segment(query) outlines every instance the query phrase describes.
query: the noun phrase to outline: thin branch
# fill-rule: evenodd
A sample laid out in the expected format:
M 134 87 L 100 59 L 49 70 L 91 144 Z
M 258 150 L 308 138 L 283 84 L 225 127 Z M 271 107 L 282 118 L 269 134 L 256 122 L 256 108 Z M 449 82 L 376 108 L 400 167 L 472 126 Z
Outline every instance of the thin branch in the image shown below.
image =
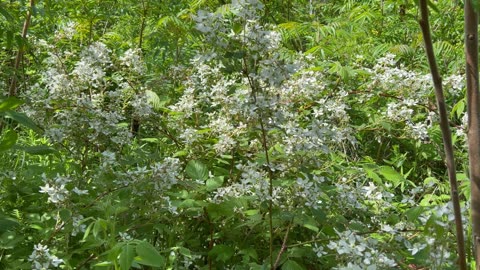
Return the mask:
M 9 96 L 15 96 L 17 95 L 17 91 L 16 91 L 18 71 L 20 66 L 20 64 L 22 61 L 25 50 L 25 44 L 20 44 L 20 46 L 16 56 L 12 79 L 9 90 Z M 35 1 L 34 0 L 30 0 L 30 4 L 27 13 L 26 19 L 25 19 L 22 31 L 22 41 L 25 42 L 27 35 L 27 34 L 31 20 L 33 10 L 35 5 Z
M 458 257 L 459 270 L 467 270 L 464 235 L 462 223 L 462 219 L 457 184 L 453 145 L 451 135 L 447 111 L 442 85 L 441 79 L 436 62 L 430 30 L 428 13 L 427 0 L 420 0 L 420 6 L 421 18 L 419 22 L 422 32 L 424 40 L 426 53 L 435 90 L 435 93 L 440 120 L 440 126 L 442 134 L 447 169 L 450 182 L 450 188 L 455 219 Z
M 274 265 L 273 269 L 276 269 L 278 264 L 279 264 L 281 256 L 286 250 L 287 248 L 287 243 L 290 230 L 292 226 L 291 224 L 290 224 L 287 229 L 287 231 L 283 240 L 281 249 L 278 254 L 275 262 Z

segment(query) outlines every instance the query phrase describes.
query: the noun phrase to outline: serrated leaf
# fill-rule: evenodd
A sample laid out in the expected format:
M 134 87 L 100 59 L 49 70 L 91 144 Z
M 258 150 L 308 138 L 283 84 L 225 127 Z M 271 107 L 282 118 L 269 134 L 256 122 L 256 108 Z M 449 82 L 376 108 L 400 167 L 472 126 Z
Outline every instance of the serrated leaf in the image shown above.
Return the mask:
M 135 248 L 133 244 L 134 243 L 127 242 L 122 248 L 122 250 L 119 256 L 120 269 L 123 270 L 129 270 L 131 267 L 134 260 L 135 254 Z
M 3 136 L 2 140 L 0 143 L 0 152 L 5 151 L 13 147 L 15 144 L 18 138 L 18 136 L 16 132 L 12 130 L 7 130 Z
M 188 163 L 185 170 L 186 174 L 191 178 L 195 180 L 203 180 L 207 179 L 208 175 L 208 169 L 206 165 L 205 165 L 201 162 L 197 160 L 192 160 L 188 162 Z
M 146 90 L 145 93 L 147 100 L 148 103 L 151 104 L 154 109 L 160 109 L 165 106 L 166 100 L 162 100 L 156 93 L 150 90 Z
M 159 253 L 150 243 L 143 241 L 142 241 L 137 244 L 136 248 L 136 252 L 137 256 L 135 259 L 136 262 L 140 264 L 155 267 L 160 267 L 164 266 L 165 262 L 165 258 L 161 255 Z

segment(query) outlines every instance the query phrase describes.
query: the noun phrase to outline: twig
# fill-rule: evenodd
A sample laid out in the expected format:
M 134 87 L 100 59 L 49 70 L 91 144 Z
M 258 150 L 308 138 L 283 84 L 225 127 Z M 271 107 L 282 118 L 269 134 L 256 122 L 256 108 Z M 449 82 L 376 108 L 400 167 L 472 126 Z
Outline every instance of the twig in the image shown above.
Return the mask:
M 276 269 L 279 262 L 282 254 L 284 253 L 287 248 L 287 242 L 289 233 L 291 228 L 291 224 L 290 224 L 287 229 L 287 231 L 283 240 L 281 249 L 280 250 L 278 254 L 275 262 L 274 265 L 273 269 Z

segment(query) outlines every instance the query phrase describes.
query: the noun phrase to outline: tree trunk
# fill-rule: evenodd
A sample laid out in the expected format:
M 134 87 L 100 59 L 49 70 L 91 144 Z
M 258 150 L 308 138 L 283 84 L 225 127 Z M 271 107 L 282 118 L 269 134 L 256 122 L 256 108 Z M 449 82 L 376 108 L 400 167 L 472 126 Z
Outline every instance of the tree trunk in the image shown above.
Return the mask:
M 471 201 L 472 229 L 474 249 L 474 253 L 476 264 L 476 269 L 480 270 L 480 106 L 478 66 L 478 15 L 473 6 L 471 0 L 466 0 L 464 8 L 465 18 L 465 44 L 466 66 L 467 105 L 468 121 L 468 139 L 469 167 L 469 174 L 471 185 Z

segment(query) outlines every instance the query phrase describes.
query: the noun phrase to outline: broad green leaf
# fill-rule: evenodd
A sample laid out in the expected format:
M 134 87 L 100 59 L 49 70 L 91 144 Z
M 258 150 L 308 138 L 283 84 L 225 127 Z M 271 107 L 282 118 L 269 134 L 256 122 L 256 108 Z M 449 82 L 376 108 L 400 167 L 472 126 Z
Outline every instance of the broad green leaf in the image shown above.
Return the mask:
M 315 232 L 318 232 L 319 230 L 320 229 L 316 226 L 312 224 L 306 223 L 302 225 L 304 226 L 304 227 L 311 230 Z
M 464 99 L 463 99 L 459 101 L 453 106 L 453 107 L 451 111 L 450 116 L 453 117 L 454 115 L 458 118 L 461 119 L 461 118 L 465 111 L 466 104 Z
M 188 162 L 188 163 L 185 170 L 187 175 L 191 178 L 195 180 L 205 180 L 208 176 L 208 169 L 206 165 L 205 165 L 201 162 L 197 160 L 192 160 Z
M 400 185 L 402 181 L 405 181 L 404 177 L 402 175 L 392 168 L 388 166 L 381 166 L 378 171 L 386 180 L 390 182 L 396 187 Z
M 405 211 L 405 215 L 410 222 L 415 222 L 418 218 L 424 211 L 424 207 L 418 206 L 417 207 L 413 207 Z
M 224 245 L 216 245 L 209 251 L 208 255 L 213 257 L 216 258 L 217 261 L 221 261 L 225 262 L 229 260 L 234 254 L 234 248 L 230 246 Z
M 12 218 L 4 216 L 0 216 L 0 233 L 3 233 L 9 230 L 14 228 L 15 226 L 19 225 L 18 221 Z
M 218 176 L 214 177 L 207 179 L 206 184 L 207 191 L 211 191 L 215 190 L 223 185 L 224 177 L 222 176 Z
M 0 152 L 5 151 L 13 147 L 15 144 L 18 138 L 18 136 L 16 132 L 12 130 L 7 130 L 3 136 L 2 140 L 0 143 Z
M 95 222 L 93 227 L 93 231 L 92 231 L 95 238 L 97 238 L 101 232 L 103 232 L 107 230 L 107 221 L 102 219 L 100 219 Z
M 27 237 L 18 235 L 13 231 L 6 231 L 0 235 L 0 249 L 15 249 L 17 245 L 17 244 L 21 244 L 21 242 Z M 2 225 L 1 223 L 0 226 Z M 2 230 L 1 228 L 0 231 Z
M 304 270 L 307 269 L 303 267 L 296 262 L 297 261 L 292 260 L 288 260 L 282 265 L 281 269 L 284 270 Z
M 66 222 L 71 218 L 72 214 L 72 212 L 68 209 L 64 208 L 59 211 L 59 215 L 62 221 Z
M 258 255 L 256 250 L 255 249 L 250 247 L 251 248 L 245 248 L 239 251 L 239 254 L 243 254 L 243 255 L 247 256 L 256 260 L 258 259 Z
M 5 113 L 6 117 L 10 118 L 14 120 L 20 124 L 24 126 L 33 130 L 38 133 L 42 133 L 42 131 L 26 114 L 12 111 L 6 111 Z
M 136 252 L 137 256 L 135 259 L 136 262 L 140 264 L 155 267 L 160 267 L 164 266 L 165 262 L 165 258 L 161 255 L 159 253 L 150 243 L 143 241 L 142 241 L 137 244 L 136 248 Z
M 371 166 L 365 165 L 363 167 L 367 175 L 370 179 L 374 180 L 375 183 L 380 184 L 382 183 L 382 181 L 380 177 L 374 170 L 374 168 L 377 166 Z
M 135 256 L 135 248 L 133 243 L 127 242 L 122 248 L 122 250 L 119 256 L 120 269 L 122 270 L 126 270 L 130 269 L 131 266 Z
M 311 217 L 307 215 L 297 215 L 294 219 L 294 223 L 302 226 L 315 232 L 319 232 L 319 228 L 318 228 L 315 220 Z
M 15 109 L 15 108 L 24 103 L 23 101 L 15 97 L 8 97 L 8 98 L 1 100 L 0 101 L 0 112 L 4 112 Z
M 54 148 L 46 145 L 39 145 L 35 146 L 21 147 L 22 150 L 29 154 L 36 155 L 45 155 L 53 153 L 57 152 L 56 151 Z

